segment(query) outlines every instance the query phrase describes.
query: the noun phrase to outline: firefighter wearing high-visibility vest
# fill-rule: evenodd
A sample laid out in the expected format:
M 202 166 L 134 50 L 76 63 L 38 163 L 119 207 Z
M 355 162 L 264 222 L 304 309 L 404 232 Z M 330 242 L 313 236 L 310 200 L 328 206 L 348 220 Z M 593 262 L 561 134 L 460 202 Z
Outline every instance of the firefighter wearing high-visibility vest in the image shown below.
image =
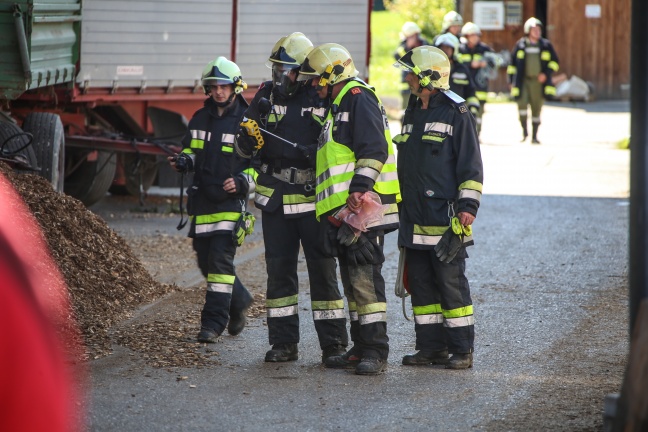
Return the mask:
M 458 60 L 469 68 L 473 82 L 475 86 L 475 95 L 479 101 L 480 107 L 476 119 L 477 130 L 479 135 L 481 130 L 483 114 L 488 92 L 488 76 L 482 72 L 488 65 L 486 57 L 486 53 L 493 52 L 492 48 L 480 41 L 481 31 L 478 25 L 469 21 L 463 27 L 461 32 L 465 42 L 459 45 L 459 49 Z
M 301 244 L 305 256 L 310 286 L 310 303 L 323 361 L 328 357 L 344 353 L 348 342 L 343 298 L 338 287 L 335 258 L 324 255 L 319 236 L 319 224 L 315 215 L 315 155 L 324 109 L 317 106 L 319 100 L 313 89 L 296 80 L 300 65 L 314 46 L 303 33 L 296 32 L 277 40 L 266 65 L 272 69 L 272 80 L 262 83 L 245 115 L 234 147 L 241 156 L 254 159 L 258 174 L 254 203 L 262 212 L 262 226 L 265 248 L 265 258 L 268 277 L 266 299 L 267 323 L 271 348 L 265 355 L 266 362 L 282 362 L 298 360 L 298 344 L 300 340 L 298 296 L 299 289 L 298 258 Z
M 245 160 L 235 157 L 233 144 L 240 120 L 248 104 L 241 94 L 246 86 L 238 66 L 224 57 L 219 57 L 204 68 L 202 76 L 202 87 L 207 97 L 203 107 L 196 112 L 188 124 L 188 130 L 182 141 L 183 150 L 180 155 L 168 158 L 173 168 L 180 172 L 193 172 L 193 183 L 187 191 L 188 197 L 187 209 L 191 222 L 188 236 L 193 238 L 193 247 L 197 256 L 198 265 L 207 282 L 206 300 L 201 315 L 201 329 L 197 337 L 199 342 L 214 343 L 227 327 L 229 335 L 238 335 L 245 327 L 247 309 L 254 299 L 236 276 L 233 262 L 237 246 L 242 242 L 244 235 L 240 225 L 246 206 L 248 193 L 254 190 L 254 171 Z
M 472 244 L 472 224 L 479 208 L 483 181 L 483 167 L 474 119 L 461 98 L 449 89 L 450 64 L 446 54 L 436 47 L 426 46 L 413 49 L 394 65 L 409 71 L 407 78 L 413 95 L 419 99 L 406 110 L 401 134 L 394 137 L 398 152 L 398 173 L 402 194 L 398 243 L 405 255 L 406 271 L 415 319 L 416 353 L 407 355 L 401 360 L 404 365 L 442 364 L 451 369 L 464 369 L 472 366 L 474 343 L 474 327 L 473 308 L 468 280 L 465 275 L 466 253 L 465 247 Z
M 389 351 L 387 331 L 385 285 L 381 272 L 384 256 L 382 250 L 384 233 L 396 229 L 398 225 L 397 203 L 400 199 L 395 160 L 385 110 L 373 89 L 357 78 L 358 72 L 349 51 L 339 44 L 327 43 L 316 47 L 308 54 L 300 70 L 299 80 L 310 80 L 319 97 L 329 103 L 318 145 L 316 164 L 316 214 L 326 229 L 322 231 L 327 234 L 324 243 L 330 246 L 330 253 L 338 256 L 341 277 L 351 316 L 351 338 L 355 344 L 345 354 L 331 357 L 324 364 L 329 367 L 352 367 L 358 375 L 375 375 L 384 371 Z M 382 221 L 376 223 L 366 232 L 355 233 L 345 222 L 338 227 L 329 221 L 344 206 L 355 213 L 360 211 L 365 192 L 377 192 L 384 207 Z
M 537 135 L 540 123 L 540 114 L 544 99 L 554 97 L 557 91 L 552 82 L 552 74 L 559 70 L 559 60 L 553 46 L 549 40 L 542 37 L 542 23 L 536 18 L 532 17 L 527 20 L 524 25 L 525 36 L 518 41 L 512 51 L 512 63 L 508 66 L 507 71 L 511 94 L 511 97 L 517 101 L 520 121 L 523 133 L 523 142 L 528 136 L 527 124 L 528 120 L 527 105 L 531 106 L 532 144 L 540 144 Z

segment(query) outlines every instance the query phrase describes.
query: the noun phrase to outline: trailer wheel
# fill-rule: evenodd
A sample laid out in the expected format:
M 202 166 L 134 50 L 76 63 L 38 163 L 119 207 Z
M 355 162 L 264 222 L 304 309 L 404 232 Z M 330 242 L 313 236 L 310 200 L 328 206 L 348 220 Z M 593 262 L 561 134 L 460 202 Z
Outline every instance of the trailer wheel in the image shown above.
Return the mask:
M 0 157 L 11 159 L 16 154 L 24 157 L 30 168 L 37 168 L 38 164 L 34 150 L 30 142 L 31 138 L 19 127 L 13 123 L 0 121 Z
M 33 138 L 32 147 L 35 153 L 36 159 L 40 168 L 40 175 L 48 180 L 57 192 L 63 192 L 64 188 L 65 139 L 63 126 L 59 116 L 53 113 L 41 112 L 35 112 L 27 115 L 23 124 L 23 130 L 32 134 Z
M 97 202 L 105 196 L 109 189 L 115 176 L 116 164 L 116 154 L 111 152 L 101 151 L 97 151 L 97 155 L 96 160 L 87 160 L 89 154 L 85 151 L 73 150 L 68 152 L 68 156 L 66 159 L 66 170 L 68 174 L 65 179 L 65 185 L 64 189 L 66 193 L 82 201 L 88 207 Z
M 113 195 L 128 195 L 139 196 L 140 192 L 140 174 L 144 192 L 148 191 L 153 184 L 157 176 L 158 170 L 158 158 L 154 155 L 139 155 L 139 164 L 138 161 L 138 155 L 131 153 L 125 153 L 120 156 L 119 163 L 123 164 L 125 183 L 124 185 L 112 185 L 109 190 Z

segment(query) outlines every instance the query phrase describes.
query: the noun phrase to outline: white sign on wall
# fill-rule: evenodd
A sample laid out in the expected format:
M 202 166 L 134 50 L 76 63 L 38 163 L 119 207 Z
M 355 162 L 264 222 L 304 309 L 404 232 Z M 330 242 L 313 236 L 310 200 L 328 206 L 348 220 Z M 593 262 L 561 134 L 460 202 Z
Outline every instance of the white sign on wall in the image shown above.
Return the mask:
M 504 29 L 505 23 L 505 9 L 503 1 L 475 1 L 473 4 L 473 14 L 474 22 L 483 30 L 500 30 Z
M 585 14 L 586 18 L 601 18 L 601 5 L 599 4 L 587 4 L 585 7 Z

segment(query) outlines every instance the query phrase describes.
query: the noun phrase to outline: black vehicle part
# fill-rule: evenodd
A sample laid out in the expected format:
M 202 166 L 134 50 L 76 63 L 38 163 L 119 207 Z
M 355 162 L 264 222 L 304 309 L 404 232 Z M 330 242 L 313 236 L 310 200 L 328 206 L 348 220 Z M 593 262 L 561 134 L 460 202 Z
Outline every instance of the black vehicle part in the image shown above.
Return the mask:
M 15 124 L 10 122 L 6 122 L 0 121 L 0 158 L 7 159 L 13 159 L 17 157 L 22 158 L 24 163 L 14 167 L 18 170 L 22 169 L 26 171 L 38 169 L 37 159 L 31 144 L 32 137 Z
M 98 201 L 105 196 L 113 181 L 116 168 L 116 154 L 112 152 L 102 151 L 91 151 L 76 149 L 69 149 L 65 169 L 67 174 L 64 187 L 65 193 L 74 197 L 83 202 L 86 206 L 90 206 Z
M 35 112 L 27 115 L 23 124 L 24 131 L 32 134 L 33 138 L 32 145 L 40 171 L 40 175 L 48 180 L 57 192 L 63 192 L 64 188 L 65 148 L 65 142 L 64 129 L 60 117 L 56 114 L 44 112 Z

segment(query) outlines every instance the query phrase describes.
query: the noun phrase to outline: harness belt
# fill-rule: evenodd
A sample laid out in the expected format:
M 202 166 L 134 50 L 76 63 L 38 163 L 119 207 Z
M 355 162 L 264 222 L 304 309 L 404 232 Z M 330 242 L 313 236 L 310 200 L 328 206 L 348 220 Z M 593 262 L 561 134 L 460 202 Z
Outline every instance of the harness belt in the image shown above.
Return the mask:
M 292 184 L 306 184 L 314 182 L 315 178 L 315 170 L 311 168 L 305 169 L 300 169 L 292 167 L 288 168 L 274 168 L 274 170 L 270 164 L 263 163 L 260 168 L 261 172 L 272 176 L 282 181 Z

